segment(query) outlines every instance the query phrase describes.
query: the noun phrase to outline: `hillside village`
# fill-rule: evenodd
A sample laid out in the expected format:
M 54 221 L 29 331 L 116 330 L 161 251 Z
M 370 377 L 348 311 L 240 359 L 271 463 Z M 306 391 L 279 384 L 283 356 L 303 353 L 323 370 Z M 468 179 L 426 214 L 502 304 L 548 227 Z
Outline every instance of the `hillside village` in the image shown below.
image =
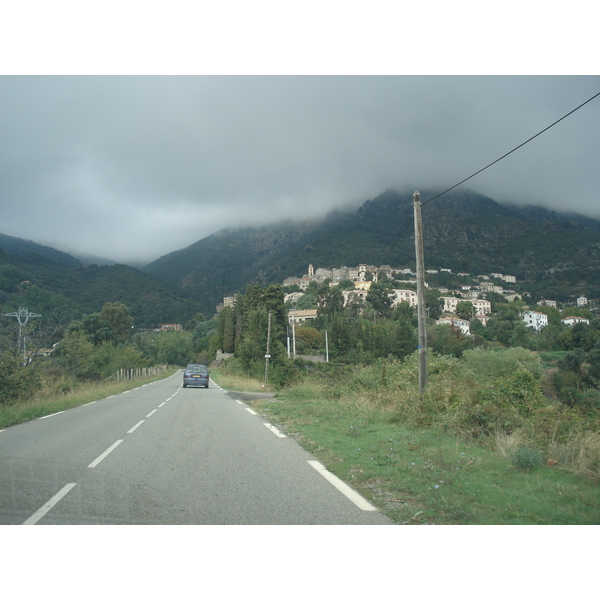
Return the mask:
M 357 300 L 362 301 L 366 300 L 371 284 L 387 278 L 396 281 L 400 280 L 416 286 L 416 274 L 409 269 L 395 269 L 388 265 L 379 267 L 363 264 L 353 267 L 343 266 L 331 269 L 320 267 L 316 269 L 309 263 L 307 273 L 300 277 L 288 277 L 282 282 L 283 290 L 296 289 L 285 294 L 284 301 L 290 308 L 288 319 L 290 323 L 302 324 L 317 318 L 318 308 L 296 309 L 295 304 L 306 292 L 311 285 L 328 283 L 330 287 L 338 286 L 342 281 L 354 283 L 354 288 L 342 290 L 345 306 Z M 506 302 L 526 299 L 531 295 L 526 292 L 519 293 L 500 284 L 517 284 L 516 276 L 508 274 L 496 273 L 474 276 L 463 272 L 454 274 L 466 281 L 458 290 L 436 286 L 443 302 L 443 313 L 435 323 L 450 325 L 459 329 L 463 334 L 470 335 L 471 320 L 456 315 L 457 306 L 460 302 L 467 301 L 471 303 L 473 312 L 471 319 L 477 319 L 485 326 L 491 317 L 492 307 L 491 301 L 486 298 L 488 294 L 500 295 Z M 389 294 L 392 309 L 402 302 L 406 302 L 412 307 L 418 306 L 418 297 L 415 289 L 394 288 Z M 525 326 L 537 331 L 548 325 L 548 317 L 545 313 L 531 309 L 523 312 L 521 316 Z M 565 324 L 571 326 L 578 323 L 589 324 L 589 318 L 570 316 L 560 320 Z M 426 275 L 435 276 L 441 273 L 453 274 L 451 269 L 426 269 Z M 224 298 L 223 303 L 216 308 L 218 313 L 224 306 L 234 306 L 235 296 Z M 589 308 L 590 304 L 589 300 L 582 296 L 576 300 L 577 308 Z M 558 302 L 551 300 L 540 300 L 536 305 L 544 305 L 558 309 Z M 425 281 L 425 287 L 429 288 L 430 284 Z

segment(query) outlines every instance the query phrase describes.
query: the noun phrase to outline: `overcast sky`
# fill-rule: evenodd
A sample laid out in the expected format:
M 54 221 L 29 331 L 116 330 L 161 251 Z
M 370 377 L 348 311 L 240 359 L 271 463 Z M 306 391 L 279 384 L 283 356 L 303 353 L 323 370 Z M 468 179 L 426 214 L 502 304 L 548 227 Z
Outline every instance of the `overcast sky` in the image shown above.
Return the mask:
M 88 252 L 120 261 L 148 261 L 191 244 L 225 226 L 256 225 L 288 217 L 320 216 L 334 207 L 373 198 L 388 188 L 417 189 L 448 188 L 507 152 L 600 91 L 600 76 L 549 76 L 155 76 L 1 76 L 2 110 L 0 114 L 0 232 L 72 251 Z M 543 205 L 556 210 L 574 210 L 600 219 L 600 96 L 557 125 L 465 185 L 496 200 Z

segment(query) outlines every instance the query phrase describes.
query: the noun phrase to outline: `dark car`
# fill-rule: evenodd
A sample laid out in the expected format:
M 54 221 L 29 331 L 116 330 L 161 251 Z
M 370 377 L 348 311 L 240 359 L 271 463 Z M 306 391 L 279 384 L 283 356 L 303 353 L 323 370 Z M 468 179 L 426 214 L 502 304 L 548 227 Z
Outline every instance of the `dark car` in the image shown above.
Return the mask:
M 209 371 L 205 365 L 191 364 L 185 368 L 183 375 L 183 387 L 192 386 L 204 386 L 205 388 L 209 388 Z

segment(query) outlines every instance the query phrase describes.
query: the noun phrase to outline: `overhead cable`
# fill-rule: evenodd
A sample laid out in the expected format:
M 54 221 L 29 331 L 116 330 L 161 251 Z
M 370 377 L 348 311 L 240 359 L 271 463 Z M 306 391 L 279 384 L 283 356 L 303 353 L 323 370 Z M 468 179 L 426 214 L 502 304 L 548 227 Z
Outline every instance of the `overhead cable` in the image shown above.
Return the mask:
M 459 186 L 508 156 L 548 130 L 590 102 L 600 95 L 600 91 L 593 96 L 563 116 L 539 132 L 489 164 L 456 184 L 422 203 L 421 207 L 436 199 Z M 414 220 L 414 217 L 411 217 L 410 221 L 398 238 L 381 263 L 385 263 L 385 262 L 400 240 L 404 235 Z

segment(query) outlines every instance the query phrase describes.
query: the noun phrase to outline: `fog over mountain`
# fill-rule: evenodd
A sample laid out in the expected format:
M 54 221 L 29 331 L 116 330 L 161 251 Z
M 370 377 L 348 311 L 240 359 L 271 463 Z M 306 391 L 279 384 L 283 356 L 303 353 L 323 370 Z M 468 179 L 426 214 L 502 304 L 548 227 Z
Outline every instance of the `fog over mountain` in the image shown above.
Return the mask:
M 334 207 L 360 204 L 386 190 L 446 189 L 508 152 L 599 92 L 600 76 L 176 76 L 136 77 L 54 76 L 0 77 L 3 108 L 0 112 L 0 165 L 0 231 L 75 254 L 93 254 L 117 261 L 142 264 L 189 245 L 225 227 L 267 224 L 286 218 L 321 217 Z M 467 183 L 468 187 L 499 202 L 540 205 L 556 210 L 569 210 L 599 219 L 600 96 L 540 136 Z

